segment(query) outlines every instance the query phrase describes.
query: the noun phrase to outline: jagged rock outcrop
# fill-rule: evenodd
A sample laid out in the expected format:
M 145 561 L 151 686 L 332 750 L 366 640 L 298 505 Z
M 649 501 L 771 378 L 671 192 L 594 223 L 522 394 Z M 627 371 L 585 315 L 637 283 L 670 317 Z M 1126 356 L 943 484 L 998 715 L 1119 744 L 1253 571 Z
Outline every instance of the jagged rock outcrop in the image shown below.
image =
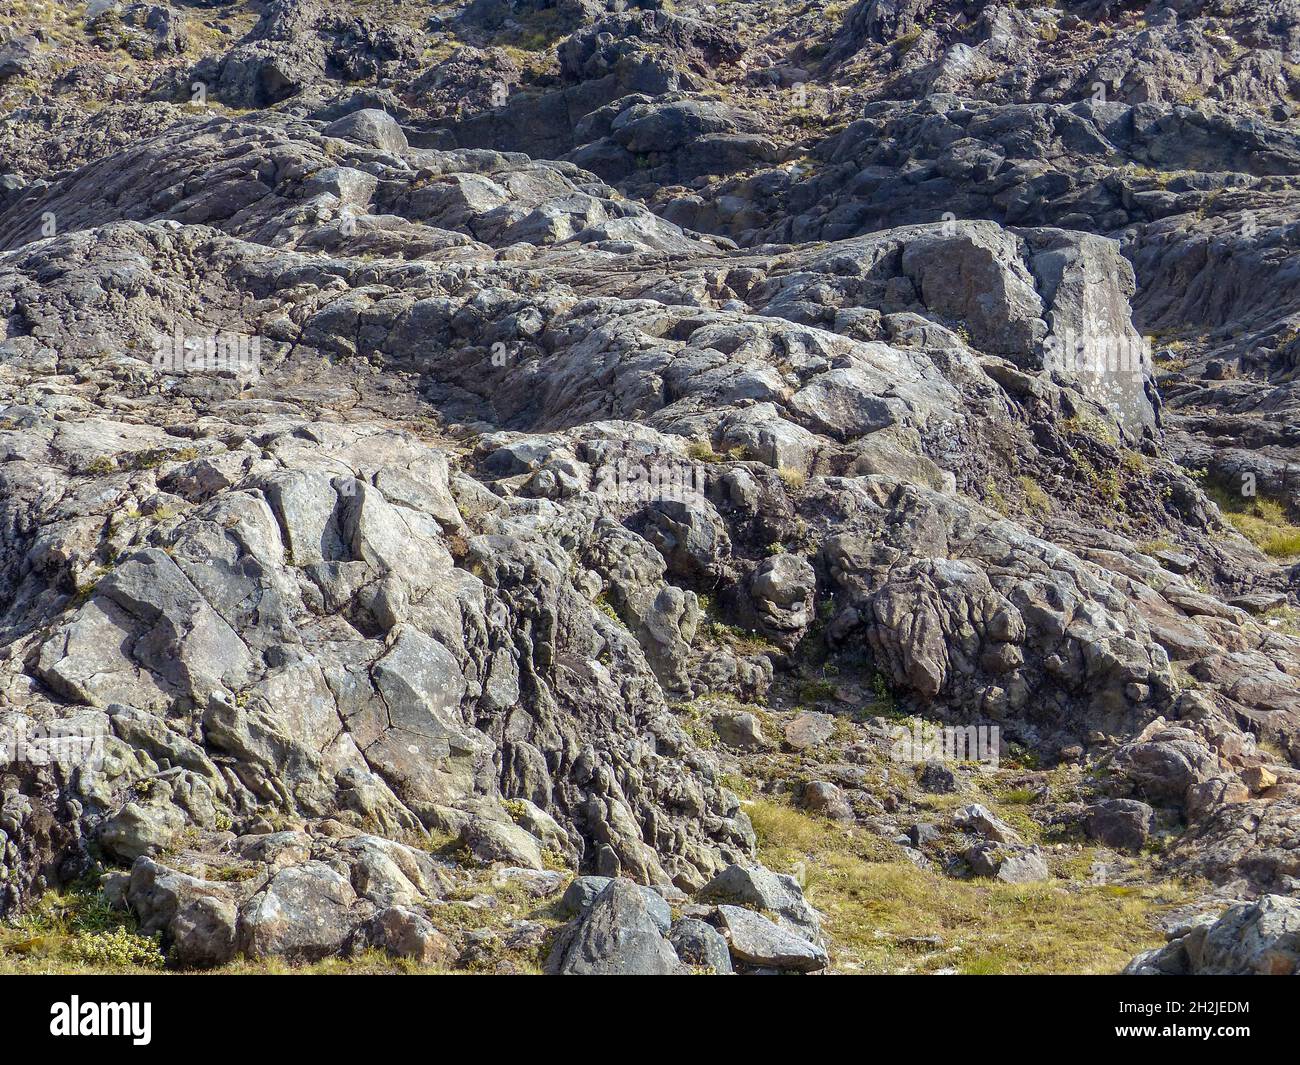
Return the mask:
M 1136 975 L 1294 975 L 1300 965 L 1300 917 L 1295 899 L 1266 895 L 1255 902 L 1232 907 L 1217 917 L 1206 915 L 1174 930 L 1167 945 L 1135 957 L 1124 972 Z
M 964 795 L 953 816 L 925 815 L 883 763 L 891 722 L 994 729 L 1037 796 L 1025 817 L 1106 863 L 1203 880 L 1240 905 L 1133 962 L 1134 972 L 1285 970 L 1300 818 L 1300 636 L 1296 635 L 1297 271 L 1296 5 L 1179 3 L 1148 13 L 1096 2 L 1039 9 L 861 0 L 832 25 L 801 15 L 761 28 L 767 10 L 582 3 L 507 5 L 485 0 L 411 23 L 274 0 L 246 32 L 215 45 L 170 9 L 137 4 L 96 14 L 85 33 L 140 65 L 92 123 L 83 103 L 101 82 L 59 60 L 59 41 L 16 35 L 1 53 L 0 150 L 0 724 L 29 753 L 0 762 L 0 914 L 93 872 L 180 968 L 220 967 L 238 955 L 303 963 L 378 951 L 433 967 L 523 966 L 568 973 L 817 972 L 835 965 L 834 944 L 796 877 L 763 869 L 737 768 L 807 811 L 890 840 L 910 867 L 999 887 L 1060 878 L 1056 850 L 982 806 L 949 756 L 912 758 L 922 791 Z M 554 938 L 532 917 L 466 933 L 446 908 L 490 909 L 467 887 L 489 876 L 534 899 L 558 898 L 567 923 Z M 1048 771 L 1078 767 L 1069 798 L 1052 794 Z M 57 66 L 61 79 L 37 102 L 25 81 Z M 92 743 L 69 759 L 51 739 L 64 732 Z

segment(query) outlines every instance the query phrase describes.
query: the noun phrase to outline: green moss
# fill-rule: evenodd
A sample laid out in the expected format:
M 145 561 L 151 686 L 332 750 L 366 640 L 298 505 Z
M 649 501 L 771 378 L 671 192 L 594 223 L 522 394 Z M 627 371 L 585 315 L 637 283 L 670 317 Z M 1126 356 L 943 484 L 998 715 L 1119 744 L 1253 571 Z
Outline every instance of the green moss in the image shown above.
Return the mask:
M 837 690 L 833 683 L 823 678 L 806 681 L 800 686 L 799 695 L 801 703 L 815 703 L 835 699 Z
M 1016 804 L 1031 804 L 1036 801 L 1038 794 L 1035 790 L 1028 788 L 1016 788 L 1002 794 L 1002 801 L 1007 803 Z
M 990 476 L 984 484 L 984 502 L 1004 516 L 1010 515 L 1012 511 L 1011 506 L 1006 497 L 994 479 Z
M 905 56 L 914 48 L 921 35 L 921 29 L 916 29 L 902 35 L 896 39 L 894 43 L 896 51 L 899 57 Z

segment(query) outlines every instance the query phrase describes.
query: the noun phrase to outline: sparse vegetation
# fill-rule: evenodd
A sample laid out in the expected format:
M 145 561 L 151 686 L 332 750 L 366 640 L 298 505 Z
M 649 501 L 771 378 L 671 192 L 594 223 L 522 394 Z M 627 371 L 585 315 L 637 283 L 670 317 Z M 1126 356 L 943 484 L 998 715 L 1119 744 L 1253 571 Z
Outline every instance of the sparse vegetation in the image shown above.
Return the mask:
M 1208 487 L 1207 492 L 1218 506 L 1226 521 L 1267 555 L 1284 561 L 1300 557 L 1300 526 L 1290 520 L 1281 502 L 1261 496 L 1245 497 L 1217 485 Z
M 7 925 L 0 925 L 0 974 L 85 971 L 147 971 L 160 969 L 165 961 L 157 940 L 136 934 L 134 921 L 124 912 L 113 910 L 94 885 L 81 884 L 62 892 L 46 892 L 30 910 Z
M 745 805 L 760 840 L 760 857 L 773 869 L 802 873 L 808 898 L 823 912 L 838 966 L 867 973 L 925 972 L 949 968 L 967 974 L 1116 973 L 1136 951 L 1164 942 L 1153 918 L 1187 901 L 1194 895 L 1188 886 L 1169 882 L 1117 892 L 1108 886 L 1053 881 L 1023 886 L 956 879 L 915 867 L 893 845 L 854 828 L 846 828 L 768 800 L 756 800 Z

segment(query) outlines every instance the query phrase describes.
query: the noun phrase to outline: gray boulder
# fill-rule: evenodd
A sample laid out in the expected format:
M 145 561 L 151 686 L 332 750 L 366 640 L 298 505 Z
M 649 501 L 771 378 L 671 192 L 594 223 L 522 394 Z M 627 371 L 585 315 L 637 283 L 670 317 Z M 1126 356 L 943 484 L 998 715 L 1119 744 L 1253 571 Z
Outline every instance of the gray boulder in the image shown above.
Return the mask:
M 571 882 L 560 900 L 559 912 L 565 916 L 583 917 L 613 882 L 614 878 L 586 875 L 577 877 Z M 663 933 L 667 933 L 671 925 L 671 909 L 666 899 L 652 888 L 642 885 L 633 885 L 643 896 L 643 901 L 647 912 Z
M 183 968 L 209 968 L 224 964 L 233 958 L 236 948 L 236 900 L 230 886 L 205 881 L 174 871 L 142 856 L 133 864 L 124 899 L 138 917 L 140 933 L 160 936 L 170 962 Z
M 448 966 L 456 960 L 457 952 L 450 940 L 433 926 L 423 914 L 403 907 L 393 906 L 381 910 L 357 928 L 350 941 L 350 948 L 355 951 L 366 948 L 379 949 L 395 957 L 406 958 L 427 966 Z
M 989 841 L 985 841 L 968 848 L 963 856 L 976 876 L 986 877 L 1013 884 L 1025 884 L 1048 880 L 1050 875 L 1045 857 L 1039 848 L 1015 844 L 1001 844 Z
M 825 968 L 829 962 L 826 950 L 791 932 L 769 919 L 748 909 L 727 905 L 717 907 L 719 925 L 734 960 L 747 966 L 807 973 Z
M 651 909 L 644 892 L 630 881 L 615 879 L 606 886 L 582 916 L 561 933 L 546 963 L 547 972 L 563 975 L 672 975 L 680 970 L 681 963 L 664 934 L 667 930 Z
M 697 918 L 683 918 L 674 925 L 669 936 L 669 940 L 680 960 L 688 965 L 709 970 L 716 975 L 732 974 L 733 969 L 726 939 L 712 926 Z
M 386 112 L 371 108 L 366 108 L 351 113 L 330 124 L 324 131 L 326 135 L 346 139 L 396 155 L 400 154 L 408 148 L 408 140 L 398 121 Z
M 167 848 L 184 827 L 185 821 L 184 814 L 171 801 L 161 800 L 148 802 L 129 802 L 101 826 L 99 836 L 101 844 L 114 855 L 126 861 L 132 861 L 144 855 L 156 855 Z
M 244 903 L 239 912 L 238 949 L 250 958 L 282 957 L 292 961 L 314 961 L 340 952 L 353 931 L 366 914 L 365 903 L 359 905 L 356 894 L 348 880 L 330 866 L 317 860 L 277 871 L 264 888 Z
M 775 873 L 760 865 L 731 864 L 700 890 L 700 899 L 756 908 L 772 914 L 784 925 L 804 937 L 816 941 L 820 936 L 820 924 L 817 913 L 804 897 L 802 889 L 794 876 Z
M 1154 810 L 1145 803 L 1136 800 L 1112 799 L 1098 803 L 1089 808 L 1085 818 L 1085 830 L 1090 838 L 1107 846 L 1122 850 L 1136 851 L 1141 849 L 1150 832 L 1154 816 Z
M 1294 975 L 1300 973 L 1300 901 L 1277 895 L 1264 895 L 1255 901 L 1232 906 L 1217 917 L 1203 915 L 1173 930 L 1166 946 L 1137 955 L 1123 971 L 1130 975 Z

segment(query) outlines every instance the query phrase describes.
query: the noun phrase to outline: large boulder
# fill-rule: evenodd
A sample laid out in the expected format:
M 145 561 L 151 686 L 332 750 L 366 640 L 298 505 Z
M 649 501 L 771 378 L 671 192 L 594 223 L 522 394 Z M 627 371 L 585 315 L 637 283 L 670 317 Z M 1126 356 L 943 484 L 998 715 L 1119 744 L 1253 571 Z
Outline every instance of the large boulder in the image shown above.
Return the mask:
M 325 135 L 343 138 L 399 156 L 408 146 L 408 141 L 399 123 L 388 113 L 378 109 L 366 108 L 351 113 L 330 124 L 324 131 Z
M 674 925 L 669 936 L 669 940 L 680 960 L 687 965 L 708 970 L 715 975 L 731 974 L 733 970 L 727 941 L 715 928 L 703 921 L 695 918 L 683 918 Z
M 349 944 L 354 951 L 367 948 L 382 950 L 395 957 L 405 958 L 427 966 L 448 966 L 456 960 L 457 952 L 451 941 L 433 926 L 427 917 L 416 911 L 393 905 L 382 910 L 357 928 Z
M 365 903 L 359 905 L 356 894 L 348 880 L 333 868 L 319 861 L 311 861 L 276 872 L 265 887 L 243 904 L 239 912 L 238 949 L 250 958 L 281 957 L 291 961 L 312 961 L 340 953 L 349 937 L 365 915 Z
M 615 879 L 609 882 L 582 915 L 561 933 L 546 963 L 547 972 L 563 975 L 672 975 L 679 971 L 681 963 L 665 935 L 668 930 L 647 902 L 645 892 L 629 880 Z
M 773 915 L 784 925 L 808 939 L 816 941 L 820 938 L 820 923 L 817 913 L 805 898 L 799 882 L 792 875 L 775 873 L 761 865 L 731 864 L 701 889 L 700 897 L 706 900 L 756 908 Z
M 1122 850 L 1136 851 L 1141 849 L 1150 832 L 1154 815 L 1153 809 L 1145 803 L 1135 800 L 1115 799 L 1100 802 L 1089 808 L 1085 820 L 1085 830 L 1090 838 L 1107 846 Z
M 725 905 L 717 907 L 719 927 L 727 942 L 734 961 L 753 968 L 792 971 L 802 973 L 814 972 L 826 967 L 830 961 L 824 948 L 799 936 L 760 914 L 740 907 Z
M 142 856 L 133 864 L 125 895 L 126 901 L 137 917 L 141 934 L 160 936 L 170 962 L 183 968 L 211 968 L 232 960 L 236 950 L 236 898 L 229 885 L 204 881 L 170 869 Z
M 1300 972 L 1300 901 L 1277 895 L 1264 895 L 1256 901 L 1233 906 L 1217 917 L 1203 915 L 1173 930 L 1166 946 L 1137 955 L 1124 970 L 1126 974 L 1150 975 L 1295 975 Z

